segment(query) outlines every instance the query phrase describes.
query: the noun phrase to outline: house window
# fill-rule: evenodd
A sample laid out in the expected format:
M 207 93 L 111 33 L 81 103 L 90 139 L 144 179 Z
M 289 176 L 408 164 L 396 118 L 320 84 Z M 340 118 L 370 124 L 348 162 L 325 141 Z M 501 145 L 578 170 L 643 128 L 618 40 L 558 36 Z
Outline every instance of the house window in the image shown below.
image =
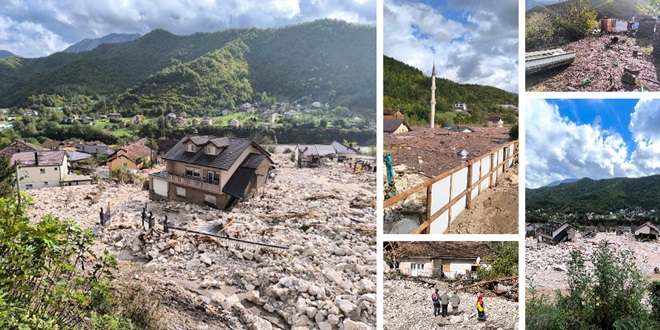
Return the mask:
M 220 179 L 219 173 L 214 171 L 208 171 L 207 174 L 207 179 L 209 183 L 219 183 Z
M 31 184 L 26 184 L 25 188 L 26 190 L 33 189 L 33 185 Z
M 45 174 L 45 169 L 41 168 L 43 169 L 40 169 L 40 174 Z
M 48 185 L 48 184 L 47 180 L 45 183 L 44 181 L 44 185 Z
M 191 167 L 186 167 L 185 170 L 185 174 L 187 177 L 191 177 L 196 179 L 200 179 L 201 177 L 201 173 L 200 169 Z
M 190 152 L 195 152 L 195 148 L 194 144 L 191 143 L 187 145 L 187 151 Z
M 176 195 L 182 197 L 186 197 L 186 189 L 181 187 L 176 187 Z
M 54 170 L 57 171 L 58 169 L 58 167 L 55 167 Z
M 415 270 L 423 270 L 424 268 L 424 264 L 422 263 L 412 263 L 411 266 L 412 269 Z
M 206 151 L 207 154 L 211 155 L 215 155 L 216 151 L 216 150 L 215 146 L 207 146 Z
M 204 195 L 205 199 L 205 202 L 214 205 L 216 205 L 216 196 L 207 194 Z

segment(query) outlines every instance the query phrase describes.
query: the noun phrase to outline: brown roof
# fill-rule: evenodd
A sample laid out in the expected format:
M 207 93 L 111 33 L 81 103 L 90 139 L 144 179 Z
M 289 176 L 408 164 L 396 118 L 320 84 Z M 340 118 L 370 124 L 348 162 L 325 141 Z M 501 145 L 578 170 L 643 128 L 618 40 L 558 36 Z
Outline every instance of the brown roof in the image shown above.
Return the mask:
M 139 143 L 135 143 L 130 145 L 122 147 L 118 151 L 113 154 L 114 155 L 120 150 L 124 150 L 126 153 L 122 155 L 125 157 L 136 163 L 137 163 L 138 159 L 145 157 L 149 157 L 151 154 L 151 149 L 144 145 Z
M 493 255 L 492 251 L 486 242 L 456 242 L 434 241 L 422 241 L 418 242 L 400 242 L 396 254 L 403 257 L 420 257 L 443 258 L 481 258 Z
M 9 157 L 18 152 L 38 151 L 42 151 L 46 149 L 39 146 L 23 141 L 17 140 L 11 144 L 0 151 L 0 157 Z
M 58 166 L 63 165 L 64 159 L 65 154 L 66 156 L 66 151 L 43 151 L 39 152 L 22 152 L 13 154 L 11 158 L 11 164 L 13 164 L 17 161 L 21 162 L 21 167 L 51 166 Z
M 51 150 L 56 150 L 58 149 L 61 142 L 57 140 L 45 140 L 41 145 L 41 147 Z
M 410 127 L 404 122 L 404 119 L 384 118 L 383 121 L 383 131 L 389 133 L 394 132 L 402 125 L 406 126 L 410 131 Z

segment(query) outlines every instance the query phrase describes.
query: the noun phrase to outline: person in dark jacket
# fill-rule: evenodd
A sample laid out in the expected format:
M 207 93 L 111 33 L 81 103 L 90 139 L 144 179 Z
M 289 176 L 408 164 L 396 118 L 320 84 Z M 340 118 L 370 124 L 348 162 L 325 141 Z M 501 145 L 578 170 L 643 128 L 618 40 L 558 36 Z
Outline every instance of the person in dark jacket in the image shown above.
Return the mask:
M 436 292 L 432 294 L 432 300 L 434 308 L 434 316 L 438 316 L 440 313 L 440 295 L 438 291 L 440 290 L 436 289 L 435 291 Z
M 440 298 L 441 299 L 442 309 L 442 315 L 443 317 L 447 317 L 448 315 L 448 311 L 447 313 L 449 301 L 449 296 L 446 291 L 445 293 L 442 294 Z

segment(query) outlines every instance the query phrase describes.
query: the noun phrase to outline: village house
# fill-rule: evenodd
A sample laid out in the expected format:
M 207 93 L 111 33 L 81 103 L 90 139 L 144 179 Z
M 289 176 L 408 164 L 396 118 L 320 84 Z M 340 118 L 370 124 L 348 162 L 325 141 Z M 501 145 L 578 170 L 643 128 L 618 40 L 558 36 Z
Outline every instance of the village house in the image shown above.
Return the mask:
M 232 119 L 228 122 L 228 126 L 231 127 L 239 127 L 239 123 L 238 119 L 234 118 Z
M 504 123 L 502 117 L 496 116 L 490 116 L 488 119 L 488 126 L 490 126 L 503 127 Z
M 385 133 L 398 134 L 407 132 L 411 130 L 409 126 L 407 125 L 403 119 L 383 119 L 383 130 Z
M 75 150 L 78 152 L 86 153 L 91 155 L 95 158 L 102 157 L 108 157 L 114 153 L 114 150 L 105 144 L 99 141 L 95 141 L 91 142 L 83 142 L 76 146 Z
M 26 152 L 43 151 L 48 149 L 29 143 L 24 141 L 16 140 L 11 144 L 0 151 L 0 157 L 10 157 L 16 153 Z
M 398 242 L 398 247 L 396 251 L 396 260 L 392 260 L 389 265 L 390 271 L 397 271 L 410 276 L 443 277 L 451 279 L 468 278 L 476 279 L 476 273 L 479 268 L 485 266 L 481 261 L 485 258 L 495 256 L 486 242 L 458 242 L 436 241 L 421 241 L 419 242 Z
M 391 110 L 384 110 L 383 114 L 383 118 L 386 119 L 405 119 L 405 115 L 399 111 L 390 109 Z
M 107 162 L 107 165 L 110 170 L 115 170 L 124 167 L 128 169 L 137 171 L 146 167 L 150 163 L 151 153 L 151 149 L 144 145 L 139 143 L 135 143 L 121 148 L 110 155 Z
M 295 160 L 299 167 L 312 167 L 319 166 L 323 158 L 331 159 L 335 158 L 336 154 L 335 148 L 331 145 L 296 145 L 294 152 L 295 154 Z
M 561 242 L 568 241 L 572 241 L 575 237 L 575 235 L 577 228 L 573 225 L 567 222 L 559 223 L 552 222 L 546 224 L 537 230 L 537 238 L 539 242 L 544 243 L 555 245 Z
M 111 119 L 121 119 L 122 117 L 122 115 L 118 113 L 110 113 L 109 115 L 108 113 L 108 118 Z
M 222 209 L 229 208 L 236 201 L 246 196 L 254 196 L 260 188 L 265 187 L 268 177 L 268 173 L 273 163 L 268 152 L 256 143 L 248 139 L 221 138 L 210 136 L 186 136 L 177 143 L 163 158 L 166 162 L 166 171 L 149 175 L 150 199 L 163 198 L 210 206 Z
M 79 185 L 91 184 L 91 177 L 69 173 L 67 151 L 59 150 L 61 151 L 47 151 L 25 152 L 16 153 L 11 156 L 11 164 L 19 163 L 19 183 L 20 188 L 25 190 L 32 189 L 38 189 L 48 187 Z
M 467 105 L 464 103 L 456 103 L 458 104 L 454 104 L 454 111 L 457 112 L 467 112 Z
M 141 115 L 136 115 L 132 117 L 131 122 L 134 124 L 138 124 L 143 122 L 144 121 L 144 117 Z
M 660 234 L 660 231 L 657 226 L 649 222 L 647 222 L 637 227 L 633 231 L 634 237 L 640 240 L 656 240 Z

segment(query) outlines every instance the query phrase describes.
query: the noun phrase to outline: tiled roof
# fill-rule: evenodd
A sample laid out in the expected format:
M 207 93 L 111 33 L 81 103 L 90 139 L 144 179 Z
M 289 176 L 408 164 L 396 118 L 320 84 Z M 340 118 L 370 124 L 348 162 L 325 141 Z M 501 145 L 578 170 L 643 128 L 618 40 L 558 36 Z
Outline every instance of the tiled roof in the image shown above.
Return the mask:
M 77 151 L 72 151 L 74 152 L 69 152 L 68 162 L 73 162 L 85 159 L 91 158 L 92 156 L 91 154 Z
M 241 166 L 242 167 L 254 169 L 258 168 L 266 157 L 265 155 L 253 153 L 250 153 L 246 158 Z
M 177 140 L 169 139 L 157 139 L 159 140 L 155 140 L 155 142 L 158 148 L 158 152 L 163 154 L 167 153 L 170 149 L 176 145 L 178 141 Z
M 151 149 L 142 144 L 136 143 L 120 148 L 120 150 L 124 150 L 125 154 L 122 155 L 134 162 L 137 162 L 139 158 L 147 157 L 151 155 Z M 118 151 L 114 153 L 116 154 L 118 152 Z
M 248 139 L 240 139 L 218 138 L 206 136 L 186 136 L 175 145 L 164 157 L 165 160 L 182 162 L 191 164 L 227 170 L 235 163 L 248 146 L 252 145 L 261 151 L 267 157 L 269 154 L 259 146 Z M 195 152 L 189 152 L 185 150 L 184 143 L 190 140 L 198 146 L 202 146 L 207 143 L 213 143 L 216 147 L 221 148 L 219 155 L 207 155 L 204 148 L 200 148 Z
M 64 151 L 43 151 L 41 152 L 22 152 L 13 154 L 11 158 L 11 164 L 13 164 L 17 161 L 21 162 L 21 167 L 52 166 L 62 166 L 66 152 Z M 38 165 L 36 159 L 38 157 Z
M 396 131 L 402 124 L 409 128 L 404 122 L 404 119 L 385 118 L 384 120 L 383 118 L 383 131 L 386 132 L 391 132 L 389 133 Z
M 0 157 L 9 157 L 18 152 L 41 151 L 45 150 L 45 148 L 23 141 L 17 140 L 11 144 L 0 151 Z
M 114 153 L 114 150 L 113 150 L 106 145 L 104 144 L 90 144 L 87 143 L 79 145 L 76 148 L 77 151 L 86 153 L 91 154 L 99 154 L 108 156 Z
M 238 198 L 242 197 L 253 176 L 255 172 L 255 169 L 244 167 L 239 167 L 227 182 L 223 189 L 223 192 L 228 194 L 233 197 Z
M 398 242 L 399 247 L 396 253 L 400 256 L 407 257 L 420 257 L 443 258 L 472 258 L 493 256 L 492 251 L 487 243 L 483 242 L 429 241 L 421 241 L 417 242 Z

